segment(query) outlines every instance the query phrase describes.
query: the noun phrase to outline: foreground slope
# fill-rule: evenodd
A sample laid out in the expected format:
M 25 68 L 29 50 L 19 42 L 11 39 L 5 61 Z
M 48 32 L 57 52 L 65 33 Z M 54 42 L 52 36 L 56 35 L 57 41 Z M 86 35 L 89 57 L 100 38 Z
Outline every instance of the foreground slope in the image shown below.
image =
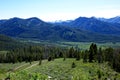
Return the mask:
M 81 59 L 81 61 L 76 61 L 75 59 L 71 59 L 67 58 L 64 62 L 62 58 L 58 59 L 56 59 L 53 61 L 48 62 L 47 60 L 43 60 L 41 65 L 37 65 L 36 64 L 36 63 L 40 64 L 38 63 L 40 62 L 33 62 L 31 65 L 27 63 L 20 63 L 16 65 L 20 66 L 24 64 L 24 66 L 20 67 L 20 69 L 13 71 L 15 72 L 6 73 L 11 75 L 8 75 L 11 79 L 12 80 L 24 80 L 33 79 L 37 80 L 35 79 L 49 80 L 50 77 L 51 79 L 52 80 L 56 80 L 54 79 L 61 80 L 99 80 L 97 79 L 104 80 L 108 79 L 112 80 L 116 79 L 119 80 L 120 78 L 120 74 L 114 71 L 108 66 L 107 67 L 107 63 L 97 64 L 99 63 L 83 63 Z M 75 68 L 71 68 L 72 62 L 74 62 L 76 66 Z M 5 65 L 4 63 L 3 66 Z M 6 76 L 7 78 L 7 74 Z M 1 66 L 2 68 L 2 65 Z

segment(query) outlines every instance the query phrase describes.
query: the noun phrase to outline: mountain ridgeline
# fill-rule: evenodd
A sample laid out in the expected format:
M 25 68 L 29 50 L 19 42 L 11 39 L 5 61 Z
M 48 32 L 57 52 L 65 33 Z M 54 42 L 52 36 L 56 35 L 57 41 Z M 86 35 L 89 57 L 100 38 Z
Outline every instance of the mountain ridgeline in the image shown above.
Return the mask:
M 86 42 L 92 41 L 96 42 L 113 41 L 120 41 L 120 18 L 117 17 L 109 19 L 97 18 L 93 17 L 89 18 L 84 17 L 80 17 L 74 20 L 69 21 L 57 22 L 51 23 L 43 21 L 35 17 L 30 18 L 26 19 L 23 19 L 15 17 L 7 20 L 0 20 L 0 34 L 3 34 L 12 37 L 17 38 L 34 39 L 44 40 L 57 41 L 88 41 Z
M 114 18 L 107 20 L 107 18 L 105 22 L 105 20 L 100 20 L 94 17 L 88 18 L 84 17 L 80 17 L 72 21 L 68 22 L 63 22 L 59 23 L 61 25 L 65 25 L 71 27 L 77 28 L 85 31 L 96 32 L 94 33 L 104 34 L 119 35 L 120 33 L 120 24 L 117 24 L 120 22 L 112 22 L 110 21 Z M 119 20 L 117 21 L 120 21 L 120 17 Z

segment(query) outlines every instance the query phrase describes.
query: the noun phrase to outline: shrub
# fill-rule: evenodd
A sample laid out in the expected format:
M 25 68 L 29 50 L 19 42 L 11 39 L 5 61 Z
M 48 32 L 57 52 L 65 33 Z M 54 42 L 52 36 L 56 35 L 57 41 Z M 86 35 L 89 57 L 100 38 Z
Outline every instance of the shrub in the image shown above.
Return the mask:
M 71 67 L 74 68 L 76 67 L 76 64 L 73 62 Z

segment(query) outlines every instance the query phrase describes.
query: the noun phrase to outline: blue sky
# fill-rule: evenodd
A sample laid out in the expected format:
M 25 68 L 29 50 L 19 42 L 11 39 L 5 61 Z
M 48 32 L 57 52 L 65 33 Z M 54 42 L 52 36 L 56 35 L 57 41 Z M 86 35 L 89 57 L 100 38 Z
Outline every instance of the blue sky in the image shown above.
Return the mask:
M 93 17 L 91 16 L 99 17 L 103 17 L 108 18 L 118 16 L 120 16 L 120 0 L 0 0 L 0 19 L 6 19 L 14 17 L 26 18 L 33 17 L 37 17 L 45 21 L 49 21 L 62 20 L 67 20 L 74 19 L 81 16 L 88 17 Z

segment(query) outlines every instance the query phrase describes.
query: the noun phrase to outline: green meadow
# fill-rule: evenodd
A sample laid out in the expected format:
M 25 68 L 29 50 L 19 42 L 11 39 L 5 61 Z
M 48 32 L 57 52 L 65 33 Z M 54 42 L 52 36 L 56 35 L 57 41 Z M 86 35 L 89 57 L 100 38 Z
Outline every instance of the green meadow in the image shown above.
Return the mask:
M 103 63 L 99 64 L 95 62 L 93 63 L 87 63 L 89 62 L 83 63 L 82 59 L 79 61 L 77 61 L 73 58 L 66 58 L 65 62 L 64 60 L 63 62 L 63 58 L 59 58 L 52 61 L 43 60 L 41 65 L 37 65 L 40 63 L 37 61 L 31 63 L 33 64 L 25 63 L 25 62 L 13 64 L 0 64 L 0 80 L 4 79 L 6 77 L 10 77 L 11 80 L 120 80 L 120 73 L 118 73 L 116 72 L 107 65 L 107 61 L 106 63 Z M 71 67 L 73 62 L 75 63 L 75 67 L 73 68 Z

